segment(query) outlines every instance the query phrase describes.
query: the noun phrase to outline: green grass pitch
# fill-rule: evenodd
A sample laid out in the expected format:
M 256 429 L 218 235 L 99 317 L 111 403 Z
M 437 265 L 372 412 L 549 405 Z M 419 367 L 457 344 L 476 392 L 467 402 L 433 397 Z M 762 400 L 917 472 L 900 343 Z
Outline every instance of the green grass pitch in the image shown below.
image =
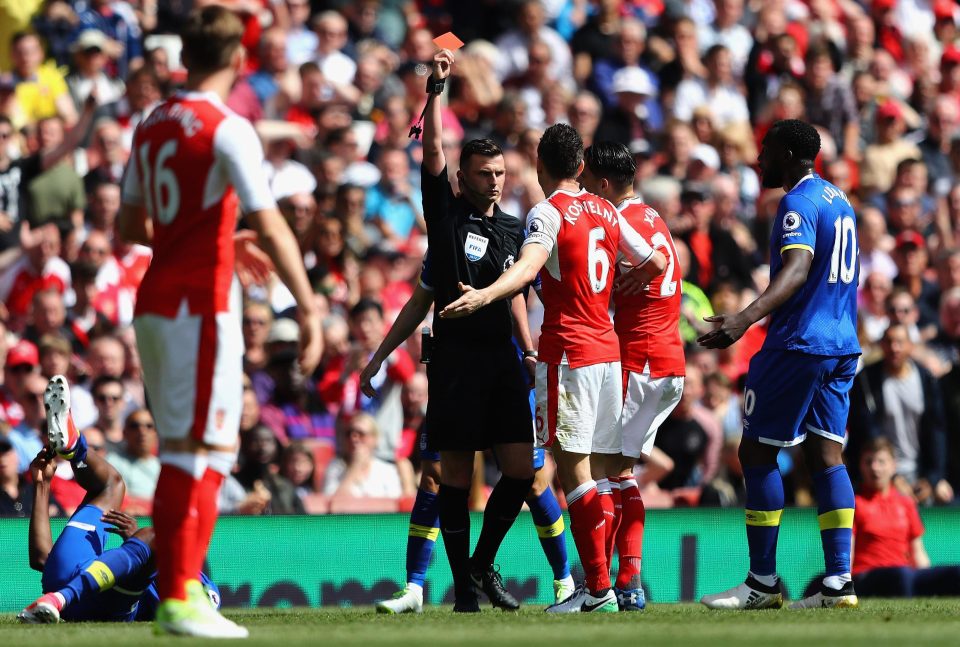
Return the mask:
M 641 613 L 547 616 L 539 609 L 527 608 L 515 615 L 489 610 L 474 616 L 453 615 L 447 608 L 431 608 L 420 616 L 378 616 L 370 609 L 337 609 L 235 610 L 226 613 L 252 631 L 250 639 L 239 644 L 283 646 L 302 645 L 377 647 L 384 645 L 441 645 L 511 647 L 565 646 L 610 647 L 693 644 L 780 647 L 787 645 L 833 646 L 894 644 L 901 645 L 960 645 L 960 600 L 924 600 L 904 601 L 882 600 L 864 601 L 858 610 L 830 610 L 738 612 L 711 612 L 697 605 L 653 605 Z M 0 646 L 45 647 L 49 645 L 85 647 L 188 645 L 201 641 L 154 636 L 150 624 L 62 624 L 58 626 L 22 626 L 11 614 L 0 615 Z

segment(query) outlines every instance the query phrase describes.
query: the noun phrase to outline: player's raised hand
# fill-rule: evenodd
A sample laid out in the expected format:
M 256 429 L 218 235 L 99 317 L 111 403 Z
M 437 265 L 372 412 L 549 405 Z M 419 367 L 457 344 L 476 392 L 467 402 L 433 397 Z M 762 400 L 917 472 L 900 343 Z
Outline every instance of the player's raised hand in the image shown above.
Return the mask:
M 448 49 L 442 49 L 435 54 L 433 61 L 433 75 L 436 80 L 440 80 L 445 79 L 450 76 L 455 59 L 452 51 Z
M 705 322 L 716 324 L 715 329 L 699 337 L 697 341 L 702 347 L 713 349 L 725 349 L 740 339 L 748 328 L 750 324 L 741 320 L 740 315 L 717 315 L 704 317 Z
M 30 474 L 35 485 L 42 483 L 50 483 L 56 470 L 55 453 L 48 447 L 44 447 L 37 455 L 30 464 L 29 469 Z
M 363 369 L 360 374 L 360 387 L 362 392 L 369 397 L 373 397 L 377 394 L 372 384 L 372 380 L 380 371 L 382 363 L 374 357 Z
M 101 518 L 103 522 L 111 524 L 113 528 L 105 528 L 105 531 L 119 536 L 126 540 L 131 538 L 139 529 L 136 519 L 132 516 L 124 512 L 111 509 L 104 513 Z
M 236 273 L 243 287 L 247 288 L 251 285 L 263 285 L 269 282 L 271 274 L 274 270 L 274 266 L 269 256 L 257 245 L 258 235 L 252 230 L 241 230 L 234 233 L 235 263 Z
M 466 285 L 461 282 L 458 286 L 462 293 L 461 297 L 444 308 L 440 313 L 440 317 L 446 319 L 453 319 L 468 316 L 487 304 L 483 290 L 477 290 L 470 285 Z
M 323 351 L 323 342 L 321 320 L 318 312 L 314 309 L 307 313 L 301 313 L 300 318 L 299 364 L 302 375 L 307 376 L 312 375 L 320 361 Z

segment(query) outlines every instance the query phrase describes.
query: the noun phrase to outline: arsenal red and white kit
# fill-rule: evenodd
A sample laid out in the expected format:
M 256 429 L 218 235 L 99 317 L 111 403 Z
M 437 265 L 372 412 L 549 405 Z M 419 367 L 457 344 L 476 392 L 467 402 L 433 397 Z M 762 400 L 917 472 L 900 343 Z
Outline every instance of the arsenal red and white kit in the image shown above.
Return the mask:
M 653 249 L 628 225 L 623 222 L 615 207 L 602 198 L 582 190 L 576 193 L 557 191 L 533 208 L 527 218 L 528 236 L 523 245 L 539 244 L 550 253 L 541 273 L 542 293 L 545 309 L 539 347 L 536 420 L 538 444 L 548 446 L 557 441 L 563 450 L 576 453 L 619 453 L 621 449 L 619 422 L 622 403 L 622 393 L 619 345 L 608 310 L 616 264 L 621 256 L 633 266 L 645 264 L 653 254 Z
M 630 198 L 617 206 L 621 216 L 658 251 L 666 257 L 667 269 L 652 280 L 641 294 L 625 296 L 616 292 L 613 297 L 615 308 L 614 327 L 619 338 L 625 393 L 621 423 L 625 456 L 637 457 L 650 454 L 659 427 L 677 405 L 682 394 L 685 371 L 685 358 L 679 330 L 682 279 L 672 238 L 666 224 L 655 210 L 636 198 Z
M 153 258 L 137 293 L 135 326 L 146 386 L 160 433 L 166 438 L 192 437 L 212 445 L 233 445 L 238 428 L 242 390 L 242 363 L 243 345 L 240 324 L 240 290 L 234 276 L 233 238 L 239 206 L 247 213 L 276 206 L 261 168 L 263 157 L 261 144 L 251 124 L 230 111 L 214 93 L 186 92 L 161 103 L 137 128 L 123 190 L 124 203 L 144 207 L 153 224 Z

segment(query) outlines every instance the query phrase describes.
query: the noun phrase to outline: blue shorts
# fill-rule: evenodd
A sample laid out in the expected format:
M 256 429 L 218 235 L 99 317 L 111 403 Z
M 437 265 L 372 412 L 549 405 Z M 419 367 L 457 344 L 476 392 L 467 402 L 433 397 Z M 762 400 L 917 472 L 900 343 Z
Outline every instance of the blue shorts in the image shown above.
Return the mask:
M 431 461 L 436 462 L 440 461 L 440 452 L 436 451 L 432 451 L 428 449 L 428 438 L 425 425 L 421 432 L 419 444 L 420 456 L 421 461 Z M 543 467 L 545 459 L 545 452 L 544 448 L 533 447 L 533 469 L 538 470 Z M 530 396 L 531 411 L 535 411 L 535 392 L 531 389 Z
M 849 410 L 849 396 L 858 363 L 858 354 L 839 357 L 821 356 L 779 349 L 762 349 L 751 360 L 743 398 L 743 436 L 769 445 L 788 447 L 801 443 L 810 432 L 842 444 L 845 440 L 847 419 Z

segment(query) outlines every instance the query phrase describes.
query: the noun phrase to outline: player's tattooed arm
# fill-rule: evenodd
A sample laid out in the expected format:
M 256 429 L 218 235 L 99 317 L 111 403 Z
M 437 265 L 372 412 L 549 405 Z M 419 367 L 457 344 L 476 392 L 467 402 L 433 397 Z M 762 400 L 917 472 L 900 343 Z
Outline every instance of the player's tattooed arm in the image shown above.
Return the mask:
M 806 281 L 814 256 L 806 249 L 797 248 L 786 250 L 783 254 L 783 267 L 763 293 L 752 303 L 739 313 L 731 315 L 719 315 L 703 318 L 706 322 L 717 324 L 714 330 L 699 337 L 697 341 L 702 346 L 716 349 L 727 348 L 741 338 L 750 326 L 765 317 L 778 308 L 796 293 Z

